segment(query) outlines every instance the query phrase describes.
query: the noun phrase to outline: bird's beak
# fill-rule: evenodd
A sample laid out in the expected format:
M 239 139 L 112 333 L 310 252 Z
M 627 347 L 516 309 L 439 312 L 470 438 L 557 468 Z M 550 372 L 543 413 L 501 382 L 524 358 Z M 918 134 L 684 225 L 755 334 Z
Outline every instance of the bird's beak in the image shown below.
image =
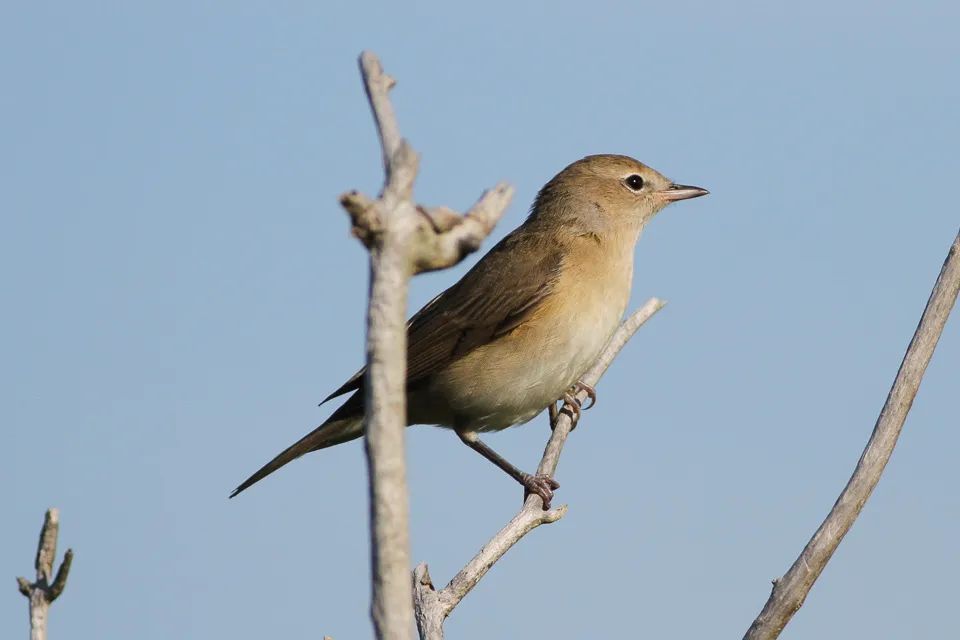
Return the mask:
M 671 202 L 699 197 L 710 193 L 705 189 L 694 186 L 671 184 L 668 188 L 657 192 L 657 195 L 662 199 L 668 202 Z

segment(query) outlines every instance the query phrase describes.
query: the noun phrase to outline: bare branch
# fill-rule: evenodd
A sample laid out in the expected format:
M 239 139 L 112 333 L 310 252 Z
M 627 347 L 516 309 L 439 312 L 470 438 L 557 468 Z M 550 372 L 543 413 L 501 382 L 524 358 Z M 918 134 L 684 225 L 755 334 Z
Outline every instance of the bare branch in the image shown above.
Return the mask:
M 366 52 L 361 55 L 360 64 L 366 90 L 381 141 L 386 177 L 384 189 L 379 200 L 375 201 L 354 190 L 341 195 L 340 201 L 351 217 L 352 233 L 369 249 L 384 232 L 384 218 L 400 207 L 414 206 L 419 215 L 414 217 L 407 211 L 397 217 L 406 221 L 404 225 L 416 225 L 407 230 L 413 237 L 407 245 L 411 275 L 452 267 L 478 249 L 504 213 L 514 193 L 513 186 L 503 183 L 484 193 L 476 204 L 463 217 L 447 207 L 429 208 L 412 204 L 412 189 L 418 170 L 418 157 L 410 145 L 401 138 L 397 121 L 387 93 L 396 81 L 384 74 L 380 62 L 374 54 Z
M 414 602 L 416 619 L 422 640 L 443 640 L 442 622 L 498 560 L 525 535 L 540 525 L 556 522 L 567 512 L 567 505 L 545 511 L 540 497 L 532 493 L 526 499 L 519 513 L 488 542 L 472 560 L 441 591 L 436 591 L 430 579 L 427 564 L 421 563 L 414 572 Z M 620 325 L 596 364 L 583 376 L 582 381 L 592 387 L 600 379 L 619 352 L 642 325 L 666 303 L 652 298 Z M 538 474 L 554 475 L 562 450 L 573 424 L 570 415 L 561 411 L 538 468 Z M 586 392 L 582 391 L 577 395 L 582 404 L 586 399 Z
M 949 252 L 870 438 L 853 474 L 828 515 L 785 576 L 775 581 L 772 592 L 762 611 L 744 636 L 744 640 L 771 640 L 778 637 L 785 626 L 802 605 L 808 593 L 859 514 L 880 478 L 894 448 L 923 377 L 960 289 L 960 233 Z
M 351 233 L 363 243 L 368 249 L 373 246 L 374 240 L 383 230 L 382 216 L 379 207 L 379 203 L 356 191 L 345 192 L 340 197 L 340 203 L 349 214 L 352 224 Z
M 467 256 L 480 248 L 482 240 L 487 237 L 509 203 L 514 193 L 513 187 L 502 182 L 493 189 L 484 192 L 479 201 L 462 217 L 446 207 L 430 210 L 418 209 L 429 224 L 421 224 L 419 228 L 420 234 L 419 250 L 413 257 L 414 273 L 421 273 L 450 267 L 458 263 Z
M 388 95 L 390 90 L 396 86 L 396 79 L 384 74 L 381 62 L 373 52 L 363 52 L 360 57 L 361 72 L 364 82 L 366 94 L 373 113 L 382 148 L 384 169 L 389 176 L 391 161 L 400 145 L 401 139 L 398 122 Z
M 419 205 L 414 206 L 418 216 L 409 249 L 412 275 L 448 268 L 455 265 L 480 248 L 482 242 L 491 232 L 511 201 L 514 191 L 512 186 L 502 182 L 492 189 L 485 191 L 475 205 L 463 217 L 448 207 L 429 208 Z M 350 191 L 340 195 L 340 203 L 348 213 L 352 222 L 351 231 L 369 250 L 384 232 L 384 209 L 409 206 L 409 195 L 403 195 L 411 184 L 407 179 L 416 172 L 414 164 L 413 173 L 408 169 L 398 173 L 397 182 L 388 183 L 381 200 L 375 201 L 358 191 Z M 415 163 L 415 157 L 401 153 L 402 163 Z M 409 148 L 404 141 L 401 145 L 402 151 Z
M 413 186 L 420 166 L 417 154 L 402 137 L 388 94 L 397 81 L 383 73 L 382 65 L 374 53 L 364 52 L 360 58 L 361 73 L 381 143 L 386 182 L 377 201 L 351 190 L 339 199 L 351 218 L 352 232 L 370 251 L 371 274 L 367 342 L 368 381 L 365 387 L 365 440 L 370 488 L 373 589 L 372 615 L 378 639 L 409 639 L 413 620 L 410 594 L 409 509 L 404 451 L 406 343 L 406 312 L 408 281 L 413 274 L 454 265 L 480 246 L 508 205 L 513 190 L 503 184 L 486 194 L 465 218 L 447 209 L 430 211 L 413 203 Z
M 607 370 L 621 350 L 643 324 L 667 303 L 651 297 L 644 305 L 625 320 L 611 339 L 595 365 L 583 376 L 582 381 L 587 384 L 593 386 Z M 562 449 L 573 425 L 571 415 L 560 411 L 552 436 L 548 442 L 537 473 L 554 476 Z M 586 391 L 581 391 L 576 395 L 581 404 L 587 400 Z M 538 496 L 531 496 L 538 500 Z
M 74 553 L 72 549 L 68 549 L 65 554 L 64 559 L 57 573 L 55 578 L 48 591 L 48 599 L 51 603 L 59 597 L 65 588 L 68 576 L 72 563 Z
M 58 509 L 51 508 L 46 511 L 44 524 L 41 531 L 35 562 L 35 567 L 37 574 L 37 580 L 50 581 L 53 574 L 53 566 L 55 561 L 59 524 Z
M 387 207 L 389 200 L 394 199 L 398 201 L 409 202 L 412 198 L 413 187 L 419 170 L 419 156 L 407 142 L 401 139 L 399 144 L 388 166 L 385 189 L 382 197 Z
M 439 596 L 432 582 L 426 563 L 421 563 L 415 568 L 413 576 L 414 584 L 413 592 L 414 596 L 414 609 L 418 631 L 422 640 L 443 640 L 443 622 L 447 614 L 444 606 L 440 603 Z
M 377 638 L 395 640 L 409 638 L 413 620 L 409 591 L 409 501 L 406 476 L 404 443 L 406 335 L 405 322 L 409 270 L 407 254 L 413 230 L 412 205 L 404 196 L 411 192 L 417 168 L 416 156 L 400 139 L 398 126 L 387 93 L 391 83 L 385 80 L 379 60 L 371 53 L 365 51 L 360 60 L 363 80 L 382 144 L 384 165 L 387 178 L 378 216 L 358 216 L 351 212 L 355 235 L 366 238 L 370 250 L 371 280 L 368 314 L 367 355 L 369 378 L 366 385 L 365 448 L 367 456 L 370 493 L 372 569 L 372 616 Z M 357 230 L 358 221 L 373 218 L 379 228 Z
M 51 585 L 51 578 L 56 557 L 56 551 L 59 528 L 58 509 L 50 508 L 46 513 L 38 544 L 38 550 L 35 558 L 36 582 L 32 583 L 22 577 L 17 578 L 18 590 L 29 599 L 29 609 L 31 625 L 31 640 L 46 640 L 46 625 L 50 604 L 64 591 L 73 557 L 73 551 L 68 549 L 62 564 Z

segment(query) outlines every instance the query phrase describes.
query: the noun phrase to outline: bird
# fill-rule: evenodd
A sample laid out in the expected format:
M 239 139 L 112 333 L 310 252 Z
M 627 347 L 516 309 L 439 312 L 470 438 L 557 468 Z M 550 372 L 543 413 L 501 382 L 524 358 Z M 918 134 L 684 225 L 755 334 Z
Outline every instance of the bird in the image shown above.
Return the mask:
M 676 183 L 629 156 L 605 154 L 586 156 L 563 169 L 540 189 L 525 221 L 496 244 L 461 279 L 427 303 L 407 322 L 408 345 L 406 375 L 407 425 L 428 424 L 452 429 L 462 442 L 496 465 L 530 492 L 540 496 L 547 510 L 559 483 L 547 476 L 526 473 L 502 457 L 481 439 L 479 435 L 526 423 L 549 407 L 553 418 L 557 402 L 564 400 L 578 417 L 581 408 L 573 393 L 584 389 L 595 403 L 595 390 L 579 380 L 596 361 L 622 320 L 631 293 L 635 247 L 645 226 L 661 209 L 674 202 L 708 195 L 707 189 Z M 230 493 L 232 498 L 290 462 L 306 454 L 363 436 L 365 367 L 328 396 L 322 403 L 353 392 L 322 424 L 272 459 Z

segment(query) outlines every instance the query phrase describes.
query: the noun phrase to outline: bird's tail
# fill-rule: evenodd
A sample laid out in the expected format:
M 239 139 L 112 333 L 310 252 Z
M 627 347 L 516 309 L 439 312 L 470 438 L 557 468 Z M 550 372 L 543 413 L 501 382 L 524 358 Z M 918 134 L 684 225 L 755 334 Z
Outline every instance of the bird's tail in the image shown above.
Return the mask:
M 343 443 L 360 437 L 363 433 L 363 415 L 338 418 L 336 412 L 330 419 L 279 454 L 236 488 L 228 497 L 232 498 L 280 468 L 307 453 Z

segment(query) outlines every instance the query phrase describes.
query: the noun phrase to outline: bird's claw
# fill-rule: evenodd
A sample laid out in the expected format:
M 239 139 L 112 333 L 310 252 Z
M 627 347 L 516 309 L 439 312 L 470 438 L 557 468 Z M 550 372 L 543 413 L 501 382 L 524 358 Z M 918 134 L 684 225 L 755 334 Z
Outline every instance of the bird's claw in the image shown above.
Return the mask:
M 571 431 L 575 429 L 577 425 L 583 409 L 580 402 L 576 397 L 575 394 L 568 391 L 562 397 L 564 404 L 560 411 L 567 409 L 571 418 Z
M 521 482 L 525 489 L 525 497 L 530 494 L 536 494 L 542 499 L 544 511 L 550 509 L 551 503 L 553 496 L 553 491 L 559 488 L 560 484 L 551 477 L 544 475 L 533 475 L 525 474 Z
M 579 381 L 572 387 L 574 395 L 580 391 L 585 391 L 590 402 L 590 404 L 582 408 L 582 410 L 587 410 L 593 407 L 596 403 L 597 395 L 595 389 L 591 386 L 581 381 Z
M 596 402 L 597 395 L 595 389 L 591 386 L 579 381 L 563 394 L 561 400 L 565 403 L 562 409 L 568 409 L 571 419 L 571 431 L 575 430 L 582 412 L 593 407 Z M 581 391 L 585 391 L 590 402 L 587 406 L 583 406 L 575 395 Z M 558 413 L 554 405 L 550 412 L 551 422 L 551 429 L 555 429 Z

